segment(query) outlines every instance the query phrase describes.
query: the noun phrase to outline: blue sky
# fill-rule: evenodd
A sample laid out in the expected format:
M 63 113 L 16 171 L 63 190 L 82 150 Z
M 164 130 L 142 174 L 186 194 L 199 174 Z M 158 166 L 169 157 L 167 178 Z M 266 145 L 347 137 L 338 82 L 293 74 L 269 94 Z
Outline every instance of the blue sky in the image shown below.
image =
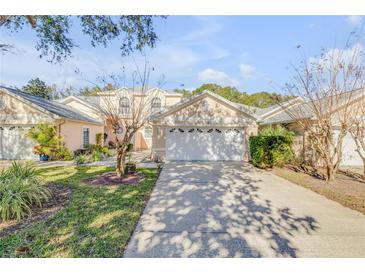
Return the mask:
M 212 82 L 223 85 L 230 85 L 249 93 L 260 91 L 278 91 L 279 87 L 289 80 L 293 72 L 289 69 L 292 64 L 298 64 L 303 54 L 308 58 L 318 55 L 322 49 L 341 48 L 352 30 L 360 27 L 364 21 L 362 17 L 356 16 L 200 16 L 170 16 L 165 20 L 156 19 L 156 29 L 159 39 L 156 47 L 146 51 L 150 62 L 155 69 L 150 80 L 151 85 L 156 85 L 160 79 L 164 79 L 163 88 L 170 89 L 181 87 L 181 85 L 188 89 L 193 89 L 204 83 Z M 131 57 L 121 58 L 117 42 L 106 48 L 93 48 L 76 27 L 71 34 L 79 46 L 74 50 L 73 57 L 59 65 L 49 63 L 45 60 L 38 58 L 38 54 L 34 48 L 35 42 L 35 35 L 28 30 L 13 34 L 2 29 L 0 40 L 13 44 L 16 49 L 14 53 L 1 55 L 0 83 L 9 86 L 22 86 L 31 78 L 39 77 L 49 84 L 56 83 L 60 89 L 71 85 L 77 87 L 89 85 L 88 81 L 94 82 L 98 76 L 121 72 L 121 67 L 125 65 L 127 72 L 135 69 L 133 58 L 142 65 L 142 57 L 137 52 Z M 82 75 L 74 73 L 75 69 L 81 70 Z M 299 51 L 296 45 L 301 45 Z M 360 41 L 364 45 L 364 38 Z

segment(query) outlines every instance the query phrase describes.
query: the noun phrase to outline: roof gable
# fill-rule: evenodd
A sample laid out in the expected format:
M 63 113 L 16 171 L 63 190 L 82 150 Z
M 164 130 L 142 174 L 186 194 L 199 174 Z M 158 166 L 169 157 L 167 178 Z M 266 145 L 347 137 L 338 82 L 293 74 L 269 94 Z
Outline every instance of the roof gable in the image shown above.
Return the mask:
M 242 105 L 234 103 L 228 100 L 221 96 L 211 92 L 207 90 L 204 91 L 194 96 L 188 98 L 179 102 L 167 109 L 160 112 L 156 114 L 151 117 L 152 120 L 156 120 L 161 119 L 174 113 L 186 108 L 203 99 L 204 98 L 208 97 L 222 104 L 231 109 L 244 115 L 253 120 L 256 120 L 256 118 L 250 111 L 248 107 L 247 108 L 242 106 Z
M 101 122 L 94 119 L 86 115 L 79 112 L 73 108 L 54 101 L 52 101 L 36 96 L 31 95 L 17 90 L 1 86 L 0 85 L 0 89 L 7 93 L 9 95 L 21 101 L 30 105 L 34 108 L 48 114 L 55 119 L 63 118 L 65 119 L 72 120 L 81 121 L 89 123 L 100 124 Z
M 87 97 L 85 96 L 75 96 L 71 95 L 71 96 L 66 97 L 62 99 L 55 101 L 64 104 L 66 104 L 72 101 L 75 101 L 85 106 L 94 110 L 98 110 L 97 105 L 98 104 L 95 99 L 95 102 L 93 102 L 84 97 Z
M 290 112 L 285 110 L 285 106 L 278 106 L 279 111 L 274 111 L 261 116 L 261 120 L 260 123 L 264 125 L 269 124 L 285 123 L 292 122 L 300 117 L 293 117 L 292 113 L 299 113 L 302 117 L 299 118 L 306 119 L 313 119 L 313 107 L 312 103 L 305 102 L 302 98 L 302 103 L 297 103 L 289 107 L 291 108 Z M 349 92 L 343 93 L 337 100 L 338 105 L 337 105 L 332 109 L 332 113 L 335 113 L 341 109 L 344 105 L 348 103 L 353 104 L 361 98 L 365 96 L 365 89 L 358 89 Z M 326 107 L 327 99 L 318 100 L 318 104 L 322 104 L 322 107 Z

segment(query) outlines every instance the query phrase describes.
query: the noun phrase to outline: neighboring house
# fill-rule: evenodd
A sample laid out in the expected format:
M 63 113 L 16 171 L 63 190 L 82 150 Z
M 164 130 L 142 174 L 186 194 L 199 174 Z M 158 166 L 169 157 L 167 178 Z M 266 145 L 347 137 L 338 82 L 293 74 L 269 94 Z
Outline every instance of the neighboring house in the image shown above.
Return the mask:
M 297 119 L 311 119 L 315 124 L 315 116 L 310 108 L 311 104 L 306 103 L 302 98 L 295 98 L 285 103 L 285 104 L 273 106 L 269 108 L 261 110 L 258 113 L 259 127 L 265 127 L 265 126 L 281 124 L 292 130 L 297 134 L 296 138 L 297 150 L 305 154 L 306 148 L 303 144 L 306 144 L 305 137 L 305 133 L 298 123 Z M 343 154 L 341 164 L 343 166 L 362 166 L 363 163 L 361 158 L 356 150 L 356 146 L 354 141 L 350 134 L 347 134 L 343 141 Z M 365 96 L 365 89 L 358 89 L 342 95 L 342 97 L 338 96 L 336 100 L 337 104 L 333 109 L 332 117 L 336 117 L 335 112 L 341 111 L 345 104 L 351 104 L 351 107 L 356 108 L 357 104 L 364 103 L 363 99 Z M 335 125 L 334 136 L 338 135 L 338 129 L 336 129 L 336 121 L 334 121 Z M 324 103 L 321 103 L 322 107 L 324 107 Z M 297 115 L 293 115 L 293 113 L 297 113 Z M 327 102 L 324 99 L 323 102 Z
M 33 154 L 32 150 L 34 143 L 25 136 L 26 131 L 37 124 L 47 122 L 55 125 L 58 133 L 63 139 L 67 148 L 72 151 L 82 148 L 87 145 L 95 143 L 96 133 L 104 133 L 104 127 L 101 121 L 66 105 L 31 95 L 9 88 L 0 86 L 0 160 L 21 159 L 33 159 L 37 156 Z
M 132 106 L 139 106 L 138 102 L 142 100 L 146 103 L 150 104 L 150 106 L 145 106 L 144 109 L 148 109 L 148 113 L 154 113 L 165 110 L 180 101 L 182 97 L 182 94 L 157 88 L 150 88 L 143 91 L 137 88 L 133 89 L 129 88 L 120 88 L 122 89 L 101 92 L 96 96 L 70 96 L 57 101 L 59 102 L 72 107 L 92 117 L 103 120 L 100 109 L 105 107 L 108 104 L 112 104 L 112 107 L 116 109 L 124 119 L 130 119 Z M 135 150 L 140 150 L 151 149 L 152 141 L 152 126 L 148 123 L 136 133 L 132 141 Z M 106 133 L 105 138 L 105 143 L 107 144 L 114 141 L 112 130 L 108 122 L 109 121 L 104 121 L 105 128 L 104 131 Z
M 240 161 L 249 159 L 248 137 L 257 133 L 257 118 L 254 113 L 257 109 L 243 105 L 234 103 L 218 95 L 208 91 L 203 92 L 178 103 L 166 110 L 156 114 L 151 117 L 153 128 L 152 151 L 154 158 L 169 160 L 187 160 L 192 161 L 196 160 L 213 161 Z

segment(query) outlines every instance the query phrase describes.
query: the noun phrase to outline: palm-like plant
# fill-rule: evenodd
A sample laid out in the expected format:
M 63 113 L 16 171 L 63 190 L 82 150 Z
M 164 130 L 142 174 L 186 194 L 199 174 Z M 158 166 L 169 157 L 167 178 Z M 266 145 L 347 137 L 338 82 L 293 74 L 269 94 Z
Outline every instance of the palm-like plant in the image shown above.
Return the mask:
M 41 207 L 46 200 L 50 199 L 51 193 L 48 188 L 43 185 L 35 168 L 29 163 L 24 164 L 17 162 L 13 162 L 11 167 L 0 172 L 0 220 L 5 221 L 11 219 L 15 219 L 19 220 L 26 216 L 31 214 L 32 208 L 34 206 Z

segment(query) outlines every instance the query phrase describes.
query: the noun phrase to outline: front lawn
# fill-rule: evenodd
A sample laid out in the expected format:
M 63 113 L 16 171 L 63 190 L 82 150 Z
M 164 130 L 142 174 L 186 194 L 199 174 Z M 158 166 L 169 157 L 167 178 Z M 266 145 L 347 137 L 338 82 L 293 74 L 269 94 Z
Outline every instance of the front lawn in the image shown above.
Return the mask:
M 329 183 L 323 180 L 315 178 L 307 174 L 301 172 L 297 172 L 293 170 L 286 167 L 281 168 L 275 167 L 272 172 L 277 175 L 286 179 L 296 184 L 307 188 L 311 190 L 343 205 L 363 213 L 365 215 L 365 184 L 363 181 L 357 180 L 346 175 L 341 173 L 337 173 L 335 181 Z
M 137 185 L 99 186 L 88 185 L 82 182 L 84 179 L 114 169 L 103 167 L 73 167 L 56 167 L 40 169 L 41 175 L 47 183 L 51 182 L 69 187 L 72 191 L 71 198 L 64 208 L 59 211 L 56 215 L 48 219 L 40 221 L 30 226 L 0 238 L 0 257 L 120 257 L 127 242 L 151 193 L 157 177 L 157 169 L 138 169 L 145 174 L 145 179 Z

